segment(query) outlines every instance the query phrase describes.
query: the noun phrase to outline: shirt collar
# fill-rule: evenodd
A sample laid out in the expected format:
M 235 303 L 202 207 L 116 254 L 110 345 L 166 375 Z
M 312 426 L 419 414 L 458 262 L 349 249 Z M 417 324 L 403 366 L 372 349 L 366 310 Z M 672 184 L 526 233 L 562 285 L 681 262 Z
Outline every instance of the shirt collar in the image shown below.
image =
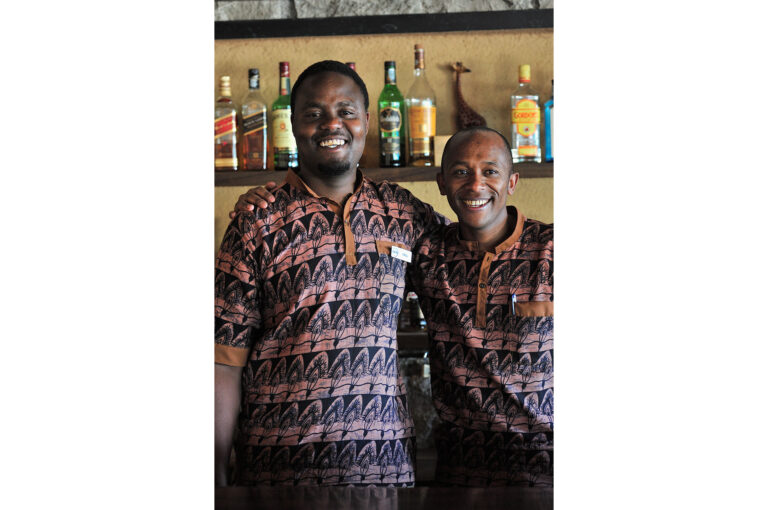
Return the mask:
M 509 205 L 507 207 L 508 217 L 514 219 L 515 223 L 515 227 L 511 235 L 505 239 L 495 247 L 493 251 L 488 250 L 489 253 L 493 253 L 497 255 L 503 252 L 512 246 L 519 238 L 522 233 L 524 223 L 526 219 L 522 213 L 519 213 L 515 206 Z M 471 251 L 479 251 L 479 243 L 476 241 L 465 241 L 460 238 L 460 231 L 457 223 L 457 227 L 455 231 L 457 240 L 462 247 Z
M 329 198 L 320 196 L 307 185 L 300 176 L 291 169 L 289 169 L 286 178 L 286 182 L 292 186 L 318 199 L 322 198 L 338 206 L 341 206 Z M 356 172 L 355 190 L 352 195 L 357 195 L 362 189 L 364 183 L 366 182 L 370 183 L 370 179 L 364 176 L 359 169 Z

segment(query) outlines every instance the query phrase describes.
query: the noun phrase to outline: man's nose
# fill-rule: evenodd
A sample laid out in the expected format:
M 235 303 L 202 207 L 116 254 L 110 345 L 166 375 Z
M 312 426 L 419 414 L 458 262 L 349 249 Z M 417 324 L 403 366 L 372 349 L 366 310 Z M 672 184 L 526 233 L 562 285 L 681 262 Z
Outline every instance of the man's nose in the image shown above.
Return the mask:
M 485 188 L 485 181 L 484 176 L 480 173 L 471 173 L 468 181 L 466 185 L 470 188 L 474 190 L 480 190 Z
M 337 114 L 331 112 L 324 115 L 322 120 L 321 127 L 329 130 L 333 130 L 338 129 L 342 126 L 342 122 L 340 116 L 336 115 Z

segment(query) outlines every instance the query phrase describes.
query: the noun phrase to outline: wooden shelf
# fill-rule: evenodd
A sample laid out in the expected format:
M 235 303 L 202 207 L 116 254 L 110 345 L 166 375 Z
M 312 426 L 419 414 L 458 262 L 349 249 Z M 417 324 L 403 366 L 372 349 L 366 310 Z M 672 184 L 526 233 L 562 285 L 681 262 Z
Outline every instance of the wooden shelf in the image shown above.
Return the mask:
M 228 172 L 220 171 L 215 173 L 215 186 L 254 186 L 263 185 L 270 181 L 275 181 L 278 185 L 284 182 L 287 171 L 244 171 Z M 388 180 L 394 182 L 412 182 L 425 181 L 434 182 L 438 167 L 403 167 L 401 168 L 379 168 L 361 169 L 365 175 L 375 181 Z M 520 163 L 513 166 L 522 179 L 539 178 L 553 178 L 553 163 Z

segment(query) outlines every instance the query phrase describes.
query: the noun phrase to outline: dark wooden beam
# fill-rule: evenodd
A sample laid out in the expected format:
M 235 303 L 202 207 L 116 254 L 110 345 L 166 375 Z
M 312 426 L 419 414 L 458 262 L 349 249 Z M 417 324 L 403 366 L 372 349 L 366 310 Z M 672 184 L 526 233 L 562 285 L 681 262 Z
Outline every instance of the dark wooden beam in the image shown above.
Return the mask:
M 273 38 L 280 37 L 329 36 L 365 34 L 414 33 L 489 30 L 538 28 L 553 28 L 553 9 L 536 9 L 532 10 L 519 10 L 423 14 L 364 16 L 328 18 L 282 19 L 231 21 L 215 21 L 215 39 Z

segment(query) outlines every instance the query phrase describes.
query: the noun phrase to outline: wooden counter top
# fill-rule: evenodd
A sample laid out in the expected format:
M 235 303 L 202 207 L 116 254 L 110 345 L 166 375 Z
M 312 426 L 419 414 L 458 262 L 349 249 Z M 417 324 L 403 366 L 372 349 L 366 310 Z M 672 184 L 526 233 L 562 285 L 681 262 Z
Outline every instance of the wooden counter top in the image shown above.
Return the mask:
M 255 509 L 278 510 L 358 510 L 414 510 L 421 509 L 456 510 L 493 509 L 518 510 L 551 510 L 553 506 L 553 488 L 467 488 L 445 487 L 390 488 L 376 487 L 302 487 L 235 487 L 217 488 L 215 496 L 217 510 L 251 510 Z

